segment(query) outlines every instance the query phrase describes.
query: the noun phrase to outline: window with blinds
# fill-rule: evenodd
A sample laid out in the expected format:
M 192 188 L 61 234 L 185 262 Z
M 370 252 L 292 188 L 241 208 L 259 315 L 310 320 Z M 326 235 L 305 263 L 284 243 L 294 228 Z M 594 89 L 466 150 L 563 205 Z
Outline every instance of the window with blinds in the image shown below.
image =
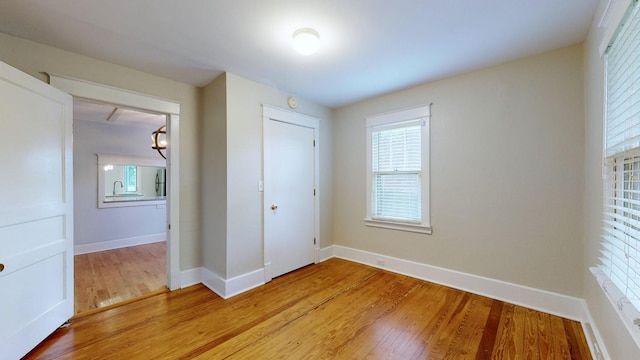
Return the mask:
M 616 287 L 617 300 L 621 309 L 624 303 L 631 303 L 637 312 L 640 308 L 640 78 L 640 24 L 639 7 L 632 4 L 618 33 L 606 54 L 606 121 L 604 141 L 605 165 L 605 200 L 603 244 L 600 261 L 600 268 L 604 274 Z M 603 285 L 606 291 L 612 293 Z
M 367 225 L 419 232 L 430 233 L 428 201 L 428 173 L 429 107 L 425 106 L 367 118 L 367 185 L 369 197 L 367 203 L 368 213 L 365 221 Z
M 372 213 L 372 218 L 377 218 L 420 223 L 421 219 L 420 193 L 421 171 L 421 120 L 394 125 L 390 128 L 373 129 L 372 134 L 372 157 L 373 195 L 374 199 Z

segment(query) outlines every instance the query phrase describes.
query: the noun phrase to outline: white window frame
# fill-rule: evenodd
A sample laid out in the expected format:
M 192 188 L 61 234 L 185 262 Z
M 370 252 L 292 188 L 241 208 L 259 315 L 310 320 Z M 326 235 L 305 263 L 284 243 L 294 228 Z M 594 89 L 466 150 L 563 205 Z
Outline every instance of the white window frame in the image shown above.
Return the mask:
M 367 196 L 366 205 L 367 213 L 364 220 L 366 226 L 384 228 L 405 231 L 427 234 L 432 234 L 432 229 L 430 221 L 430 104 L 386 113 L 372 116 L 366 118 L 366 151 L 367 157 L 366 174 Z M 416 120 L 422 122 L 421 133 L 421 149 L 422 151 L 420 176 L 421 180 L 421 220 L 418 222 L 407 222 L 390 219 L 381 219 L 372 217 L 373 199 L 372 143 L 372 134 L 376 128 L 389 126 L 393 124 L 397 124 Z
M 636 200 L 629 198 L 635 192 L 633 188 L 639 180 L 634 179 L 633 172 L 625 169 L 625 164 L 633 166 L 640 152 L 639 128 L 637 122 L 625 120 L 620 115 L 625 107 L 610 109 L 609 103 L 611 97 L 617 101 L 625 97 L 609 93 L 610 86 L 619 86 L 619 82 L 610 79 L 620 79 L 617 72 L 627 68 L 625 63 L 617 69 L 613 78 L 609 73 L 610 64 L 608 53 L 605 60 L 605 93 L 604 102 L 605 106 L 603 128 L 603 173 L 604 197 L 602 245 L 599 258 L 599 266 L 589 268 L 639 347 L 640 345 L 640 315 L 637 298 L 632 301 L 634 295 L 638 294 L 637 287 L 629 286 L 638 272 L 638 267 L 634 264 L 639 258 L 633 248 L 639 244 L 637 233 L 637 221 L 633 218 L 637 212 L 631 204 Z M 618 38 L 624 26 L 637 26 L 630 23 L 629 17 L 634 11 L 633 6 L 639 6 L 629 0 L 610 2 L 601 21 L 605 34 L 600 49 L 602 55 L 618 43 L 630 42 L 629 38 Z M 624 73 L 622 77 L 631 79 L 630 75 Z M 636 116 L 628 119 L 637 120 Z

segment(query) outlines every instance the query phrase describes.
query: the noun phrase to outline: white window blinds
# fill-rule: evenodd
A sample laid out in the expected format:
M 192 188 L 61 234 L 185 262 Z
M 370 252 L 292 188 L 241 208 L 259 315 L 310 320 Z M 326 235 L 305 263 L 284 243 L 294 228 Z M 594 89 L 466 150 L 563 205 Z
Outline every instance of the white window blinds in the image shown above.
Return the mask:
M 615 41 L 611 46 L 606 56 L 607 66 L 606 72 L 607 94 L 606 153 L 607 157 L 632 149 L 640 147 L 640 22 L 638 18 L 638 6 L 632 6 L 625 23 L 616 37 Z
M 636 150 L 630 153 L 625 153 L 607 159 L 607 202 L 605 212 L 602 256 L 601 265 L 605 273 L 636 308 L 640 310 L 640 178 L 640 151 Z
M 622 26 L 606 56 L 606 114 L 605 141 L 605 193 L 606 199 L 603 227 L 604 231 L 600 262 L 601 270 L 622 294 L 616 300 L 622 309 L 624 303 L 631 303 L 637 312 L 640 307 L 640 81 L 640 24 L 639 7 L 632 5 Z
M 372 150 L 373 204 L 372 217 L 407 221 L 419 223 L 421 219 L 421 206 L 420 202 L 421 182 L 421 120 L 374 128 L 372 132 Z

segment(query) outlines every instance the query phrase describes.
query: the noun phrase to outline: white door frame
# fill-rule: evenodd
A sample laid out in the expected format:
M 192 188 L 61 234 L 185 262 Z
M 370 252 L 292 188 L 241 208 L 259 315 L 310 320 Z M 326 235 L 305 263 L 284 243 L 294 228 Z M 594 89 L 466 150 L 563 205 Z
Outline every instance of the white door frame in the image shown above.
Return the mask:
M 51 85 L 76 97 L 129 107 L 141 110 L 164 114 L 167 114 L 167 136 L 171 144 L 167 150 L 168 185 L 169 189 L 167 199 L 168 224 L 167 237 L 167 286 L 171 291 L 181 287 L 180 278 L 179 255 L 179 144 L 180 104 L 167 100 L 147 95 L 105 85 L 55 74 L 47 73 Z
M 315 137 L 314 158 L 314 180 L 316 192 L 314 199 L 315 214 L 314 225 L 314 236 L 316 240 L 314 247 L 314 263 L 319 263 L 320 239 L 320 221 L 319 216 L 320 212 L 319 165 L 319 127 L 320 119 L 309 115 L 298 113 L 277 107 L 263 104 L 263 130 L 265 122 L 274 120 L 305 127 L 313 128 Z M 263 247 L 265 282 L 272 281 L 271 256 L 271 252 L 270 245 L 265 235 L 263 227 Z M 266 214 L 264 200 L 264 192 L 262 204 L 263 214 L 263 223 L 264 225 Z M 265 141 L 263 132 L 263 157 L 265 153 L 264 148 Z M 263 172 L 262 176 L 264 180 L 264 158 L 263 161 Z

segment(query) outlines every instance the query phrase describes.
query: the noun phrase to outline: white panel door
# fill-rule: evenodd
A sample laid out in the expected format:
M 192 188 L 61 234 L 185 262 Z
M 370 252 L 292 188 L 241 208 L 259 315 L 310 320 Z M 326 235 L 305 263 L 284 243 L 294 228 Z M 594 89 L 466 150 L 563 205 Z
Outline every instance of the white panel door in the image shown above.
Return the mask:
M 3 132 L 0 147 L 0 282 L 0 358 L 17 359 L 24 355 L 73 315 L 73 277 L 72 124 L 72 97 L 0 61 L 0 124 Z
M 315 168 L 314 129 L 271 119 L 264 121 L 264 181 L 265 243 L 267 278 L 272 278 L 310 264 L 314 262 L 315 206 Z

